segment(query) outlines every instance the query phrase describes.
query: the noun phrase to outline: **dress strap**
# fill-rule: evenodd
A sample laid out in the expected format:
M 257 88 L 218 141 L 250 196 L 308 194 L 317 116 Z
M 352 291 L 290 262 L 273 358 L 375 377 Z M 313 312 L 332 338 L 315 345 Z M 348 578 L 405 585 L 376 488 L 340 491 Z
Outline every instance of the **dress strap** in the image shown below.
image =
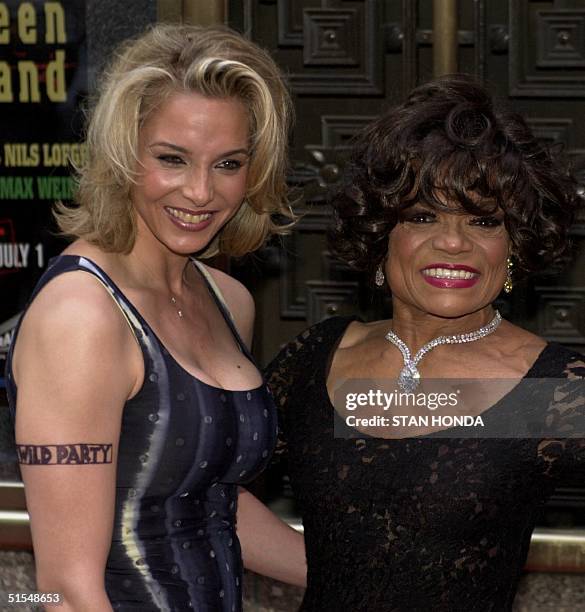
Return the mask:
M 193 258 L 192 261 L 198 269 L 204 278 L 211 294 L 220 302 L 223 310 L 228 314 L 230 319 L 233 321 L 233 316 L 222 293 L 212 275 L 204 264 Z
M 89 259 L 75 255 L 60 255 L 51 259 L 47 268 L 37 283 L 20 316 L 13 335 L 13 340 L 16 338 L 25 315 L 28 309 L 41 290 L 52 280 L 59 275 L 72 271 L 84 271 L 93 275 L 105 288 L 122 313 L 134 336 L 138 340 L 136 331 L 142 327 L 141 322 L 129 303 L 125 300 L 123 295 L 102 269 Z M 12 357 L 13 341 L 9 348 L 10 359 Z
M 103 269 L 90 259 L 82 256 L 66 254 L 54 258 L 54 263 L 47 271 L 54 270 L 45 283 L 40 283 L 32 297 L 31 301 L 50 279 L 62 273 L 72 271 L 83 271 L 92 275 L 105 289 L 124 317 L 137 343 L 142 347 L 140 339 L 145 333 L 146 322 L 130 301 Z
M 233 334 L 238 344 L 240 349 L 252 363 L 256 363 L 251 353 L 246 344 L 242 339 L 236 327 L 233 316 L 222 293 L 207 267 L 208 266 L 193 258 L 191 260 L 197 269 L 201 274 L 205 282 L 210 293 L 214 299 L 221 313 Z
M 73 271 L 83 271 L 92 275 L 102 284 L 114 302 L 118 306 L 128 325 L 145 358 L 145 368 L 148 361 L 147 349 L 144 344 L 144 338 L 149 336 L 151 332 L 146 322 L 108 275 L 94 262 L 82 256 L 66 254 L 51 259 L 48 266 L 35 287 L 16 325 L 8 351 L 6 365 L 7 391 L 10 398 L 11 416 L 14 421 L 15 416 L 16 396 L 16 386 L 13 379 L 12 366 L 14 349 L 20 328 L 28 309 L 41 290 L 53 279 L 62 274 Z

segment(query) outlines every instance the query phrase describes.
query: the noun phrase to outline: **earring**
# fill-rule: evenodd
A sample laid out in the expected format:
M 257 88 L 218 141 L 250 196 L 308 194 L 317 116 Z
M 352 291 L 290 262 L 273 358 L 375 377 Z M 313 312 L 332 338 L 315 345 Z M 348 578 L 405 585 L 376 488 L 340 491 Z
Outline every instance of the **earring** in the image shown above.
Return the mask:
M 385 281 L 385 276 L 382 268 L 382 264 L 381 262 L 376 270 L 375 277 L 375 282 L 376 286 L 381 287 L 384 285 Z
M 508 256 L 506 263 L 507 270 L 506 275 L 506 279 L 504 283 L 503 289 L 506 294 L 510 294 L 513 288 L 512 271 L 514 265 L 512 259 Z

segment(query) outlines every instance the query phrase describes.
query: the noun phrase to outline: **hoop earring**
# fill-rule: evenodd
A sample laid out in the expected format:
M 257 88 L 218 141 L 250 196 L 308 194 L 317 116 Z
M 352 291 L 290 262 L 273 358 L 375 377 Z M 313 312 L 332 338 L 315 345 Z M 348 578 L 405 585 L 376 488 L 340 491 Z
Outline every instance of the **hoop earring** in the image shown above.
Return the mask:
M 505 293 L 508 294 L 512 293 L 513 287 L 512 270 L 514 266 L 512 259 L 508 256 L 506 263 L 507 268 L 506 277 L 503 288 Z
M 381 262 L 376 270 L 375 277 L 375 283 L 377 287 L 381 287 L 384 285 L 385 281 L 385 276 L 382 268 L 382 264 Z

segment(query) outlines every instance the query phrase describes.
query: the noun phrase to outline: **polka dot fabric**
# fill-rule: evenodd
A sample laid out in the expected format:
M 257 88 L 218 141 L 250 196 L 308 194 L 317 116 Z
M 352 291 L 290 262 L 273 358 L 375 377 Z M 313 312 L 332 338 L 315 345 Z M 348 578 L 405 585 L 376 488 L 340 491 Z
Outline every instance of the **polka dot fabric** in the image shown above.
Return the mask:
M 75 270 L 84 270 L 98 277 L 124 312 L 139 342 L 144 357 L 145 373 L 143 388 L 124 406 L 117 466 L 117 490 L 113 537 L 105 574 L 106 589 L 114 610 L 147 612 L 156 611 L 241 612 L 242 566 L 240 548 L 235 529 L 237 486 L 255 478 L 269 461 L 276 439 L 276 417 L 273 402 L 266 386 L 240 391 L 230 391 L 207 385 L 184 370 L 161 344 L 145 321 L 107 275 L 93 262 L 77 256 L 57 257 L 39 282 L 31 300 L 49 280 L 60 274 Z M 243 352 L 252 359 L 219 299 L 208 287 Z M 16 388 L 11 384 L 9 395 L 13 418 L 16 402 Z

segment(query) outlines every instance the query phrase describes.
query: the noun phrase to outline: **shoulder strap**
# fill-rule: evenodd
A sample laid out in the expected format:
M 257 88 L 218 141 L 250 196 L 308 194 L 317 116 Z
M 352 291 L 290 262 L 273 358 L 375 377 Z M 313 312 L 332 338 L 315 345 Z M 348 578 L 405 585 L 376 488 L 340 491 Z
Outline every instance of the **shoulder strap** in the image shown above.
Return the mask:
M 191 259 L 202 275 L 211 293 L 214 297 L 221 305 L 223 310 L 228 314 L 230 319 L 233 321 L 233 316 L 222 293 L 210 272 L 204 264 L 195 259 Z
M 103 269 L 90 259 L 84 257 L 72 255 L 63 255 L 58 258 L 61 268 L 57 273 L 65 272 L 75 270 L 85 271 L 93 275 L 104 287 L 114 302 L 119 308 L 139 345 L 140 345 L 140 338 L 145 331 L 146 322 L 134 306 L 109 276 L 105 272 Z M 71 258 L 74 261 L 67 261 Z
M 92 274 L 104 287 L 114 302 L 119 308 L 139 345 L 141 344 L 139 339 L 145 331 L 147 324 L 135 308 L 113 281 L 101 268 L 90 259 L 76 255 L 61 255 L 51 260 L 48 267 L 36 285 L 16 328 L 14 338 L 17 334 L 25 312 L 41 290 L 54 278 L 64 273 L 74 271 L 82 271 Z
M 141 340 L 145 335 L 149 335 L 150 331 L 147 324 L 138 312 L 107 274 L 96 264 L 87 258 L 75 255 L 61 255 L 52 259 L 34 289 L 23 311 L 15 328 L 7 355 L 6 366 L 7 392 L 10 398 L 11 416 L 15 419 L 16 389 L 12 376 L 12 363 L 14 347 L 19 330 L 25 315 L 32 302 L 43 288 L 53 279 L 62 274 L 73 271 L 84 271 L 93 275 L 104 287 L 114 302 L 118 306 L 144 356 L 146 350 Z
M 210 293 L 217 305 L 219 310 L 233 334 L 241 350 L 252 363 L 256 363 L 254 359 L 245 343 L 242 339 L 235 325 L 234 319 L 232 314 L 222 293 L 210 272 L 204 264 L 193 258 L 191 260 L 202 276 Z

